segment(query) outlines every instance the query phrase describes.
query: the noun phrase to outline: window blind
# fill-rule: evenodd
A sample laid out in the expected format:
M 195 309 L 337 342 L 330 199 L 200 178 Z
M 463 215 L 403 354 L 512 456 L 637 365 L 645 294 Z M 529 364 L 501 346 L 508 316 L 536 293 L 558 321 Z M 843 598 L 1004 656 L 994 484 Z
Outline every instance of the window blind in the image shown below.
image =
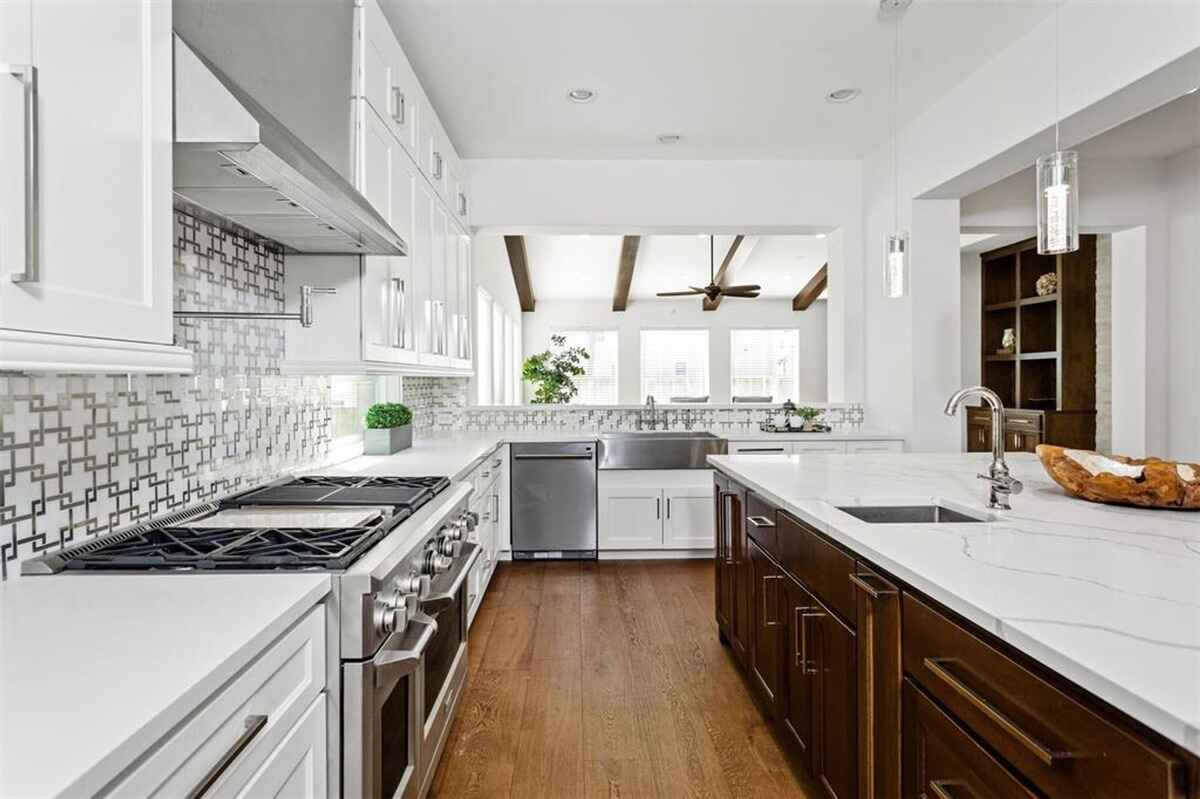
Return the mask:
M 703 396 L 709 394 L 709 339 L 707 330 L 642 330 L 641 335 L 641 397 L 652 395 L 660 402 L 668 401 L 671 396 Z

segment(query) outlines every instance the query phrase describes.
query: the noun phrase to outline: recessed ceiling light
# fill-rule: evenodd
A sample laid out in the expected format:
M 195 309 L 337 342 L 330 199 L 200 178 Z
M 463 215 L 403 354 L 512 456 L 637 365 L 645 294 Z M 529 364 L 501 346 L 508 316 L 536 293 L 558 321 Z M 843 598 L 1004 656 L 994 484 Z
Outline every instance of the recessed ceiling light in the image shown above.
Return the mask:
M 815 236 L 818 240 L 825 239 L 827 234 L 823 233 L 817 233 Z
M 826 96 L 826 101 L 837 103 L 843 103 L 851 101 L 858 97 L 862 93 L 859 88 L 840 88 L 830 92 Z
M 669 145 L 678 143 L 681 139 L 681 135 L 676 133 L 666 133 L 658 135 L 657 139 L 659 143 Z
M 577 88 L 570 90 L 567 94 L 568 98 L 574 102 L 579 103 L 587 103 L 594 99 L 596 94 L 594 90 L 583 88 Z

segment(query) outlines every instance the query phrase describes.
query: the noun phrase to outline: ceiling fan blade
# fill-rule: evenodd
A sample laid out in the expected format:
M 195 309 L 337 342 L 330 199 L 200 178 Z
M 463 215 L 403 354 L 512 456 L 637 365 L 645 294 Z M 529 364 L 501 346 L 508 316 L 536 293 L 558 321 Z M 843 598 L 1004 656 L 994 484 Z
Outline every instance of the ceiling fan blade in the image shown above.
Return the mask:
M 701 290 L 689 290 L 687 291 L 663 292 L 658 292 L 656 296 L 663 297 L 686 296 L 693 296 L 705 293 Z
M 722 288 L 722 293 L 741 292 L 753 291 L 756 292 L 761 290 L 761 286 L 757 285 L 736 285 L 732 286 L 729 286 Z
M 727 290 L 722 292 L 722 296 L 737 298 L 756 298 L 760 295 L 758 291 L 733 291 Z

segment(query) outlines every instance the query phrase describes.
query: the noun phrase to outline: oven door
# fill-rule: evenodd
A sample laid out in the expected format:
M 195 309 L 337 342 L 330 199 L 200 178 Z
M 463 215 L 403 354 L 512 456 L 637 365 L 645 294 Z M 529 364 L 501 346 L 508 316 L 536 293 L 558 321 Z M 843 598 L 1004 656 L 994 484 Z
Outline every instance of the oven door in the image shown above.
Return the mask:
M 403 632 L 391 635 L 371 660 L 343 663 L 343 796 L 370 799 L 416 799 L 421 783 L 421 732 L 422 728 L 420 682 L 422 661 L 438 630 L 438 622 L 420 612 L 408 624 Z
M 421 761 L 425 782 L 431 781 L 454 714 L 465 686 L 467 671 L 468 577 L 479 556 L 479 546 L 473 543 L 465 543 L 451 570 L 433 581 L 430 592 L 421 603 L 422 611 L 437 618 L 437 632 L 427 649 L 422 672 L 422 738 Z

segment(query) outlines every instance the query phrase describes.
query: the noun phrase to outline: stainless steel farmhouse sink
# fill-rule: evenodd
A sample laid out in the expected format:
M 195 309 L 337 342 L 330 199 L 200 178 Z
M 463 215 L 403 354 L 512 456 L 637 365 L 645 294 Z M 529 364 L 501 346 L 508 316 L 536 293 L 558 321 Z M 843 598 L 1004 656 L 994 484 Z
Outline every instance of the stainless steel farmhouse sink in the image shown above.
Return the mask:
M 875 524 L 900 523 L 917 524 L 940 523 L 987 523 L 988 519 L 975 517 L 940 505 L 904 505 L 900 506 L 840 506 L 838 509 L 865 522 Z
M 694 431 L 603 432 L 599 437 L 599 469 L 694 469 L 707 468 L 706 458 L 710 454 L 727 454 L 727 440 L 708 432 Z

